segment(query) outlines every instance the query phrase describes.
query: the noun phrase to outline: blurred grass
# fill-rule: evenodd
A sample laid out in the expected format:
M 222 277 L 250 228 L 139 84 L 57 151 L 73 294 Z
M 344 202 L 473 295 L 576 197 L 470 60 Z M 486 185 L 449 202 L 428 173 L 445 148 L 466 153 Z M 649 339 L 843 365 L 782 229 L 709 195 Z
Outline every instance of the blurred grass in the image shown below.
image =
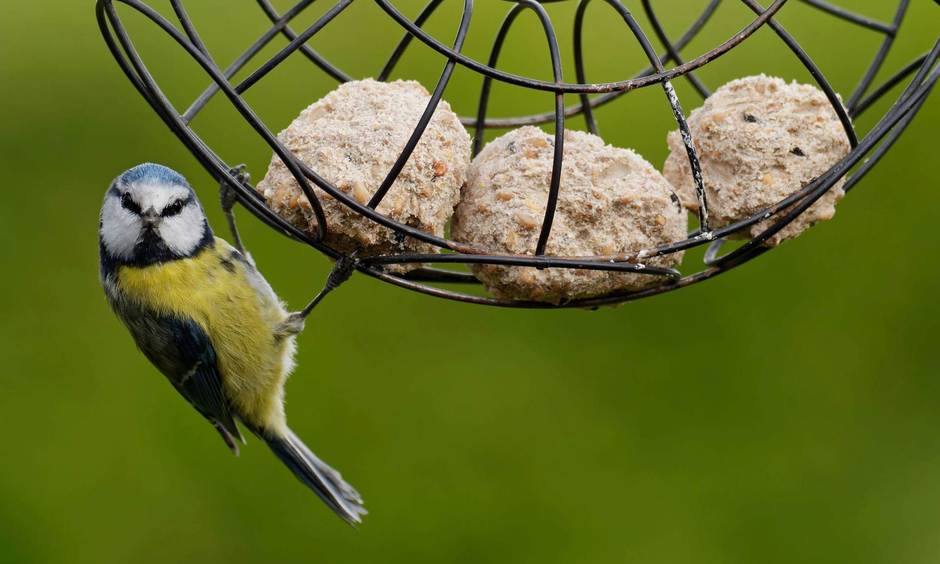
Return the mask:
M 103 192 L 115 174 L 143 160 L 163 162 L 187 174 L 207 203 L 216 196 L 209 178 L 142 101 L 110 58 L 95 26 L 92 2 L 7 2 L 0 24 L 0 165 L 7 183 L 0 221 L 6 268 L 2 279 L 0 407 L 6 432 L 0 476 L 0 563 L 172 562 L 461 562 L 932 563 L 940 559 L 940 386 L 936 378 L 940 275 L 931 228 L 938 221 L 935 133 L 940 105 L 932 98 L 893 152 L 839 207 L 838 217 L 727 276 L 675 293 L 593 313 L 497 310 L 433 300 L 358 276 L 319 308 L 300 341 L 299 367 L 288 388 L 291 425 L 363 492 L 372 513 L 358 532 L 343 526 L 254 440 L 237 461 L 142 357 L 104 302 L 97 280 L 96 217 Z M 877 46 L 877 38 L 792 1 L 780 16 L 845 96 Z M 400 33 L 374 3 L 358 1 L 313 43 L 324 55 L 357 77 L 377 72 Z M 242 215 L 244 236 L 269 279 L 290 304 L 302 304 L 323 280 L 328 262 Z M 633 147 L 655 164 L 663 162 L 671 116 L 659 90 L 640 90 L 597 112 L 608 142 Z M 247 97 L 275 132 L 334 84 L 296 55 Z M 215 57 L 226 63 L 266 28 L 254 3 L 206 0 L 187 6 Z M 124 9 L 139 48 L 171 98 L 184 108 L 206 82 L 178 49 Z M 200 133 L 224 157 L 262 175 L 270 154 L 220 98 L 195 122 Z M 709 85 L 761 71 L 808 80 L 771 34 L 764 30 L 702 73 Z M 589 15 L 589 79 L 618 80 L 644 63 L 599 2 Z M 896 69 L 930 46 L 940 22 L 934 3 L 915 0 L 887 69 Z M 501 68 L 545 76 L 544 38 L 528 16 L 508 42 Z M 749 13 L 729 1 L 687 53 L 700 53 L 737 31 Z M 466 51 L 483 59 L 505 3 L 479 2 Z M 496 85 L 494 115 L 550 110 L 551 98 Z M 417 42 L 396 73 L 432 85 L 444 63 Z M 446 97 L 463 115 L 473 113 L 480 78 L 460 68 Z M 704 2 L 683 1 L 662 15 L 671 34 L 681 31 Z M 459 3 L 449 2 L 427 27 L 445 42 L 453 37 Z M 850 7 L 887 21 L 891 2 L 856 0 Z M 568 21 L 572 4 L 551 6 L 558 21 Z M 679 81 L 687 112 L 696 104 L 689 87 Z M 560 41 L 570 58 L 570 30 L 559 29 Z M 405 14 L 416 14 L 418 1 L 397 2 Z M 212 221 L 221 227 L 219 211 L 209 204 Z

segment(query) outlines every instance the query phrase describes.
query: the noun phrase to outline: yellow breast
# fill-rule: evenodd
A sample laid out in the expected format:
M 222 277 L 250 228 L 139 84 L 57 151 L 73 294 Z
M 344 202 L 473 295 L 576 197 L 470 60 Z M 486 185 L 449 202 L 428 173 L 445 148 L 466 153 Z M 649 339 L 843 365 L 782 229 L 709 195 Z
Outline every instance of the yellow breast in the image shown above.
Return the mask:
M 283 307 L 252 267 L 233 257 L 234 249 L 223 240 L 216 238 L 214 246 L 206 248 L 194 257 L 143 267 L 122 266 L 117 272 L 116 283 L 123 295 L 159 315 L 173 315 L 193 320 L 206 331 L 215 350 L 225 391 L 241 417 L 250 423 L 269 426 L 283 424 L 283 384 L 292 367 L 293 338 L 274 338 L 274 328 L 288 316 Z

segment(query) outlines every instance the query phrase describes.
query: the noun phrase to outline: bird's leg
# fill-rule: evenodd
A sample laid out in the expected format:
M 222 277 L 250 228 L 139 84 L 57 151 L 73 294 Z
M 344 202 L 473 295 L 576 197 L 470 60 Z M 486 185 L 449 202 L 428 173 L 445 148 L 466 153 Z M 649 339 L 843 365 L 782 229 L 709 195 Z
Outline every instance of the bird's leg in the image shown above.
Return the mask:
M 237 193 L 231 184 L 223 179 L 219 189 L 221 208 L 226 217 L 233 240 L 233 245 L 242 255 L 247 256 L 240 237 L 236 224 L 233 209 L 237 201 Z M 250 181 L 250 176 L 246 169 L 246 164 L 241 164 L 229 170 L 241 184 Z
M 338 287 L 350 278 L 358 263 L 356 256 L 358 251 L 354 251 L 348 255 L 341 255 L 337 260 L 327 279 L 326 283 L 319 293 L 307 304 L 303 310 L 296 312 L 292 312 L 276 331 L 276 335 L 281 337 L 295 335 L 303 331 L 306 319 L 319 302 L 330 292 Z

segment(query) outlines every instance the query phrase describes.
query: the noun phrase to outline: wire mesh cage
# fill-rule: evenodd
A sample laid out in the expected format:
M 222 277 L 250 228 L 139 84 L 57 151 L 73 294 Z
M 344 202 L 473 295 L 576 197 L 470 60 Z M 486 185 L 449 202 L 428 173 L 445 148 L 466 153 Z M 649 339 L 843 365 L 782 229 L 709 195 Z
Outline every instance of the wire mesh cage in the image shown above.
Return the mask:
M 356 258 L 353 264 L 357 271 L 400 287 L 443 298 L 493 306 L 541 308 L 562 307 L 593 307 L 623 302 L 670 291 L 709 279 L 755 258 L 772 248 L 764 244 L 845 178 L 844 191 L 848 192 L 879 162 L 918 113 L 940 75 L 940 38 L 924 53 L 876 85 L 876 79 L 902 27 L 910 0 L 898 0 L 891 22 L 879 21 L 819 0 L 790 0 L 811 5 L 821 17 L 835 17 L 883 38 L 857 85 L 843 102 L 810 56 L 775 17 L 789 1 L 775 0 L 765 8 L 755 0 L 738 0 L 755 15 L 751 21 L 728 39 L 701 55 L 686 59 L 682 52 L 706 26 L 723 0 L 710 0 L 681 36 L 671 39 L 661 24 L 654 0 L 641 0 L 646 25 L 661 45 L 659 53 L 636 17 L 618 0 L 578 0 L 573 22 L 575 82 L 567 82 L 556 25 L 543 3 L 569 0 L 521 0 L 505 3 L 507 13 L 497 31 L 486 63 L 462 53 L 474 11 L 474 0 L 461 0 L 462 13 L 454 40 L 447 46 L 422 28 L 444 0 L 432 0 L 411 20 L 389 0 L 372 0 L 402 31 L 402 36 L 376 78 L 382 82 L 388 79 L 415 39 L 442 56 L 443 69 L 426 107 L 395 162 L 366 204 L 357 201 L 302 161 L 285 146 L 246 101 L 244 95 L 292 55 L 306 58 L 317 72 L 343 83 L 354 79 L 311 47 L 311 40 L 355 1 L 339 0 L 302 31 L 290 26 L 315 0 L 302 0 L 281 14 L 268 0 L 257 0 L 261 16 L 270 20 L 270 27 L 224 69 L 213 59 L 181 0 L 170 0 L 179 26 L 140 0 L 97 0 L 98 24 L 110 51 L 135 88 L 213 177 L 235 188 L 239 202 L 265 224 L 338 260 L 345 255 L 324 241 L 329 228 L 314 186 L 370 221 L 394 231 L 398 236 L 428 243 L 442 251 L 438 254 L 404 252 Z M 752 215 L 718 228 L 712 221 L 696 145 L 672 81 L 682 78 L 704 99 L 712 93 L 696 73 L 712 61 L 741 46 L 760 29 L 767 27 L 780 39 L 781 56 L 793 56 L 806 69 L 833 108 L 851 148 L 848 153 L 827 170 L 780 201 Z M 583 115 L 588 131 L 597 134 L 596 109 L 640 88 L 661 87 L 682 138 L 696 191 L 698 224 L 683 240 L 626 254 L 603 256 L 555 256 L 546 252 L 560 193 L 566 189 L 562 181 L 566 119 Z M 428 233 L 376 211 L 420 141 L 458 65 L 483 76 L 476 114 L 459 119 L 474 133 L 473 154 L 480 152 L 485 130 L 544 124 L 554 124 L 554 151 L 546 205 L 538 230 L 538 243 L 528 254 L 504 254 Z M 304 232 L 274 212 L 254 188 L 198 136 L 191 123 L 213 97 L 221 94 L 291 171 L 317 219 L 315 233 Z M 471 273 L 445 268 L 453 264 L 510 266 L 537 269 L 557 268 L 628 273 L 659 278 L 661 282 L 642 289 L 554 303 L 499 298 L 454 290 L 455 285 L 480 283 Z M 183 48 L 208 77 L 208 87 L 185 111 L 179 111 L 162 90 L 137 49 L 114 4 L 122 4 L 140 13 Z M 593 83 L 586 78 L 585 15 L 592 4 L 606 4 L 648 60 L 648 67 L 621 81 Z M 497 66 L 505 41 L 522 13 L 533 12 L 544 33 L 553 79 L 548 81 L 500 70 Z M 554 112 L 494 118 L 487 114 L 493 81 L 554 98 Z M 704 262 L 697 272 L 683 274 L 677 269 L 646 264 L 653 258 L 705 246 Z M 853 121 L 895 90 L 901 93 L 862 138 L 857 134 Z M 255 60 L 264 48 L 283 35 L 288 43 L 237 83 L 231 79 Z M 729 237 L 758 224 L 768 226 L 732 250 L 721 253 Z M 405 273 L 390 269 L 390 265 L 418 265 Z M 566 106 L 566 95 L 578 102 Z

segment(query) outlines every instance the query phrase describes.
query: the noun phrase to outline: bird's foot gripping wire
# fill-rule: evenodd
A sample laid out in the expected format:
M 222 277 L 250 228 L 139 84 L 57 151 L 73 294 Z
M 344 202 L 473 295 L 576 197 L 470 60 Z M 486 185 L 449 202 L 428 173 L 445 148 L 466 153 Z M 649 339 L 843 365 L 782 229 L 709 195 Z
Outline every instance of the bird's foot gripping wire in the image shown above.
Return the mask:
M 221 208 L 226 218 L 233 240 L 232 242 L 237 250 L 244 255 L 246 254 L 243 244 L 236 225 L 233 209 L 237 201 L 237 192 L 233 186 L 224 179 L 220 184 L 219 192 Z M 247 171 L 247 165 L 241 164 L 229 170 L 240 184 L 244 184 L 250 182 L 250 175 Z
M 294 312 L 289 314 L 287 318 L 279 325 L 275 331 L 275 337 L 279 339 L 294 336 L 302 332 L 305 327 L 305 318 L 302 314 L 302 312 Z
M 347 255 L 343 255 L 338 258 L 331 271 L 323 288 L 314 299 L 310 301 L 302 311 L 290 313 L 275 333 L 280 337 L 296 335 L 304 329 L 305 320 L 320 301 L 329 293 L 348 280 L 358 265 L 357 250 Z

